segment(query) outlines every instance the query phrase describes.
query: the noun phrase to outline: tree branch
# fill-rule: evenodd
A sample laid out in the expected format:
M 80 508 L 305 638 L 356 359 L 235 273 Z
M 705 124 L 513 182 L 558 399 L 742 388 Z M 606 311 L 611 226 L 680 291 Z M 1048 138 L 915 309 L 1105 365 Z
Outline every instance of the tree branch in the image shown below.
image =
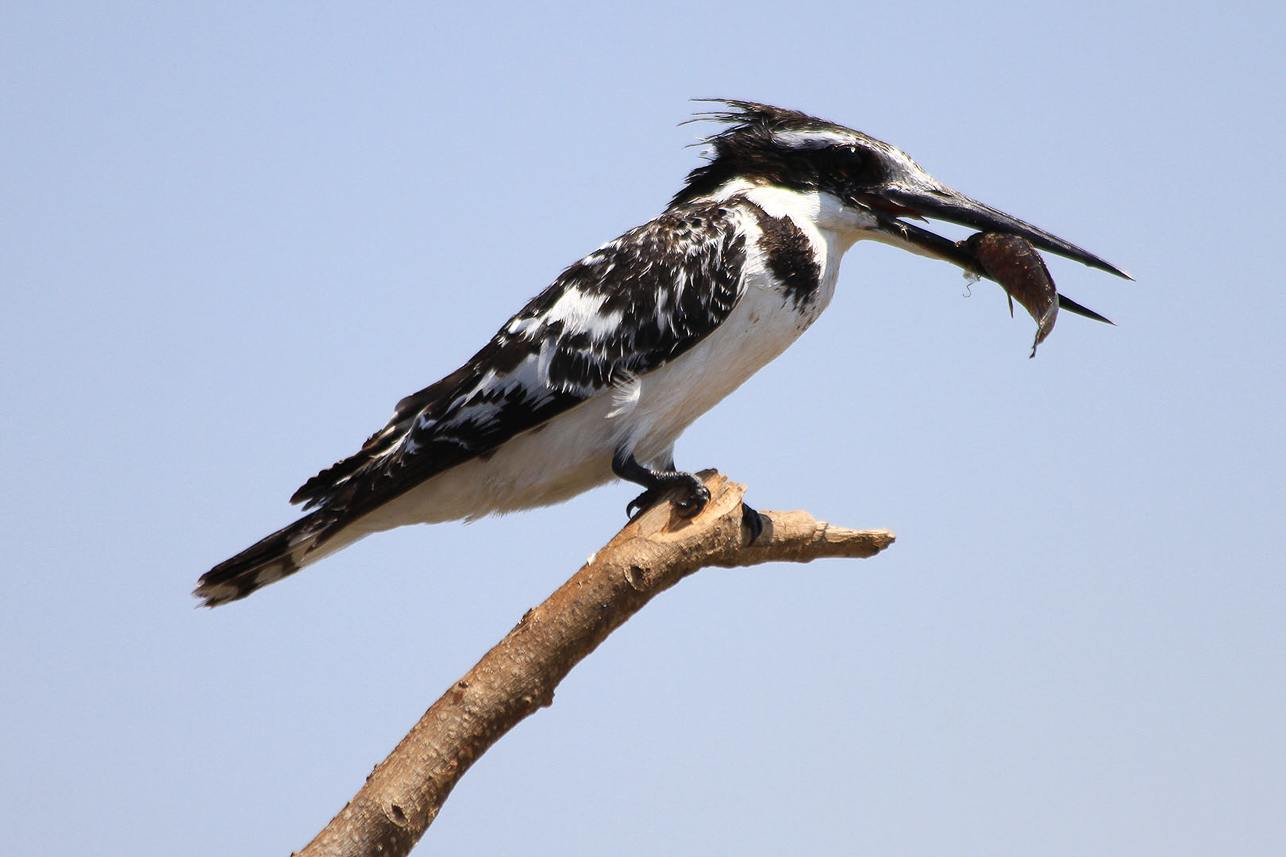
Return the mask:
M 527 612 L 511 632 L 433 705 L 386 759 L 376 767 L 358 793 L 297 857 L 397 857 L 408 854 L 438 813 L 454 785 L 477 758 L 521 720 L 552 701 L 555 687 L 581 659 L 656 595 L 701 568 L 749 566 L 772 561 L 806 562 L 823 557 L 872 557 L 892 543 L 895 537 L 887 531 L 859 531 L 830 526 L 801 511 L 762 513 L 763 531 L 750 547 L 740 511 L 745 488 L 710 470 L 702 474 L 712 498 L 703 513 L 691 521 L 677 517 L 669 503 L 658 504 L 628 524 L 545 602 Z

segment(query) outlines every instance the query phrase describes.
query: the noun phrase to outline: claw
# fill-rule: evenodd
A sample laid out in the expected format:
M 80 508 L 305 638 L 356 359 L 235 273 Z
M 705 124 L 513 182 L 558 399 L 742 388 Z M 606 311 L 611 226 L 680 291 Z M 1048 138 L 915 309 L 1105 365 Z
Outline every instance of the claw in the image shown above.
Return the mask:
M 648 491 L 644 491 L 629 502 L 626 507 L 627 517 L 632 520 L 638 514 L 654 505 L 657 500 L 650 488 Z
M 671 470 L 653 470 L 638 463 L 632 452 L 622 449 L 617 452 L 612 461 L 613 472 L 620 478 L 645 486 L 646 490 L 627 505 L 627 514 L 631 519 L 639 512 L 665 499 L 672 499 L 681 517 L 691 518 L 701 513 L 710 500 L 710 491 L 695 474 Z
M 687 478 L 665 487 L 650 488 L 637 496 L 627 504 L 627 516 L 631 519 L 641 512 L 667 499 L 673 502 L 680 517 L 687 519 L 695 517 L 703 511 L 710 499 L 710 492 L 700 479 L 690 474 L 675 474 Z
M 692 481 L 688 485 L 688 496 L 683 499 L 674 501 L 681 517 L 686 518 L 694 518 L 702 512 L 710 500 L 710 493 L 707 487 L 696 477 L 686 473 Z

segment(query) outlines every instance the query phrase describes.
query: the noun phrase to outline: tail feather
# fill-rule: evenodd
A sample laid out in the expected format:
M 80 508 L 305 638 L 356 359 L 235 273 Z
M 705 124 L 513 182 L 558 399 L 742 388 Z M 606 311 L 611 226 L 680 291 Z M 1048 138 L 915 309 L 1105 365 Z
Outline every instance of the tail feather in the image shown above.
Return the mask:
M 202 600 L 201 606 L 212 607 L 240 599 L 265 586 L 292 574 L 330 551 L 314 552 L 332 523 L 320 511 L 312 513 L 266 537 L 235 556 L 217 565 L 200 577 L 192 595 Z

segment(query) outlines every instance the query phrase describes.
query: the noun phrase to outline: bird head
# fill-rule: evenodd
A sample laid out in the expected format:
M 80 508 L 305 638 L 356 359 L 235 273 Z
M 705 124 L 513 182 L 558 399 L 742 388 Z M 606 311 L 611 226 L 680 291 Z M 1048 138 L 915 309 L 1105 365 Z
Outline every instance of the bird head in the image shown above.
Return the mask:
M 938 182 L 903 151 L 863 133 L 795 111 L 752 102 L 719 99 L 729 109 L 700 114 L 697 118 L 722 122 L 728 127 L 704 140 L 709 146 L 707 162 L 693 171 L 671 206 L 716 193 L 733 182 L 822 195 L 830 202 L 819 225 L 842 234 L 848 240 L 873 239 L 923 255 L 948 261 L 979 275 L 986 275 L 976 258 L 964 245 L 909 222 L 934 219 L 962 225 L 981 232 L 999 232 L 1021 236 L 1035 247 L 1129 279 L 1129 275 L 1103 259 L 1026 222 L 977 201 Z M 1067 301 L 1065 307 L 1080 313 L 1084 308 Z M 1102 319 L 1089 310 L 1085 314 Z

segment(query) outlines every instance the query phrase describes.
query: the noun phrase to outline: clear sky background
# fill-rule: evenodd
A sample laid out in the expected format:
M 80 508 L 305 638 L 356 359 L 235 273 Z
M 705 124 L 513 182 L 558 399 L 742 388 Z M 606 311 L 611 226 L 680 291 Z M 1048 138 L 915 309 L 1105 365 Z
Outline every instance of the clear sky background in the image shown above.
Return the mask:
M 370 539 L 240 603 L 202 612 L 188 594 L 199 573 L 293 518 L 291 491 L 382 426 L 397 399 L 449 373 L 567 264 L 658 212 L 698 160 L 690 97 L 730 96 L 807 110 L 895 143 L 953 188 L 1042 226 L 1132 272 L 1135 284 L 1061 260 L 1050 264 L 1061 290 L 1117 321 L 1115 328 L 1066 315 L 1032 361 L 1030 318 L 1009 319 L 999 287 L 967 284 L 954 267 L 876 245 L 849 252 L 832 307 L 798 344 L 690 430 L 677 447 L 680 467 L 722 467 L 761 509 L 802 508 L 841 525 L 891 528 L 899 542 L 877 560 L 705 571 L 662 596 L 576 669 L 547 708 L 504 737 L 464 778 L 420 848 L 442 854 L 1280 855 L 1286 852 L 1286 451 L 1283 244 L 1286 27 L 1278 4 L 650 3 L 536 4 L 0 4 L 0 355 L 4 596 L 0 603 L 0 841 L 6 853 L 53 855 L 286 854 L 311 839 L 437 696 L 622 525 L 632 486 L 608 486 L 560 507 L 473 524 L 412 528 Z

